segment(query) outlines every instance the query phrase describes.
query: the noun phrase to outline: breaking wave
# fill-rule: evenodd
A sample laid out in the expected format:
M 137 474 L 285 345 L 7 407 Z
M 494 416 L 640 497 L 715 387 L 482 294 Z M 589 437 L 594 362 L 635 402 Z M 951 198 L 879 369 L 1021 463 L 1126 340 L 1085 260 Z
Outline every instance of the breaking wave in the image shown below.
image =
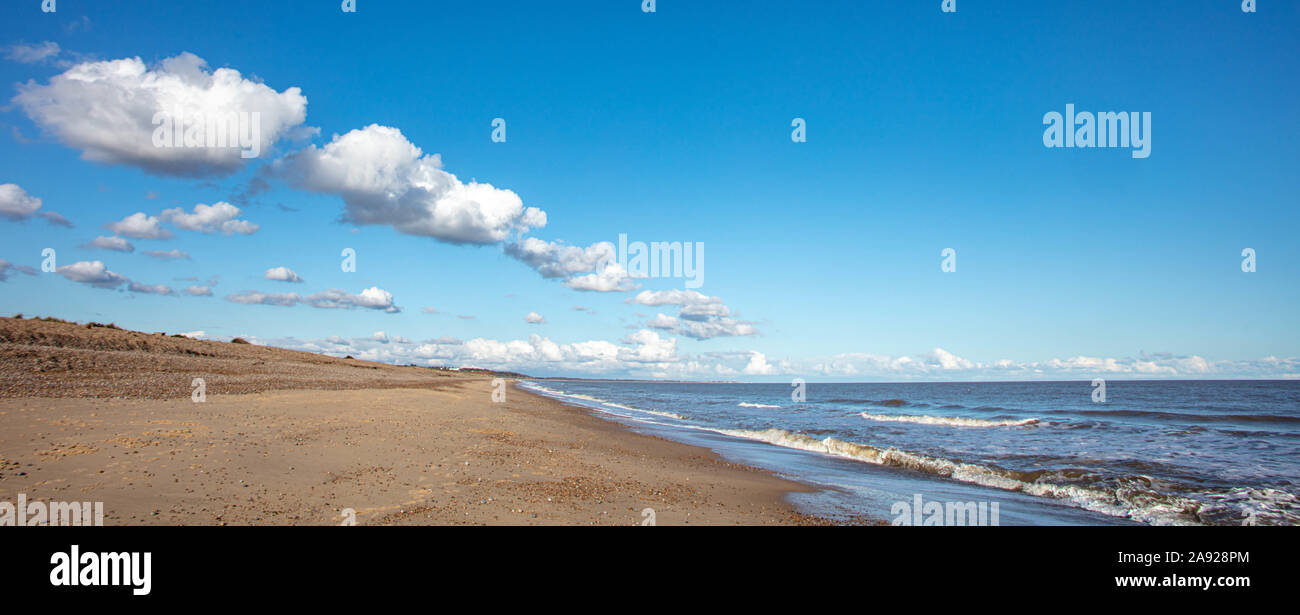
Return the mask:
M 717 429 L 711 431 L 735 437 L 766 442 L 774 445 L 830 455 L 876 465 L 907 469 L 963 482 L 1063 501 L 1084 509 L 1156 525 L 1240 524 L 1251 513 L 1266 523 L 1293 524 L 1300 520 L 1300 502 L 1295 495 L 1276 490 L 1215 496 L 1205 493 L 1206 501 L 1164 492 L 1156 488 L 1163 482 L 1147 476 L 1134 476 L 1103 480 L 1090 472 L 1069 470 L 1021 472 L 892 449 L 883 449 L 830 437 L 819 439 L 781 429 L 774 428 L 765 430 Z M 1094 480 L 1094 484 L 1064 484 L 1050 479 Z
M 991 427 L 1022 426 L 1038 424 L 1040 419 L 1035 418 L 1025 419 L 993 420 L 958 417 L 948 417 L 917 415 L 882 415 L 864 412 L 860 413 L 864 419 L 883 422 L 896 422 L 964 427 Z
M 620 416 L 625 416 L 609 411 L 608 408 L 612 408 L 627 411 L 680 420 L 684 420 L 688 417 L 676 413 L 652 410 L 624 405 L 589 395 L 568 393 L 552 389 L 539 385 L 525 382 L 520 384 L 525 388 L 541 393 L 555 397 L 574 399 L 590 402 L 606 408 L 597 407 L 597 409 Z

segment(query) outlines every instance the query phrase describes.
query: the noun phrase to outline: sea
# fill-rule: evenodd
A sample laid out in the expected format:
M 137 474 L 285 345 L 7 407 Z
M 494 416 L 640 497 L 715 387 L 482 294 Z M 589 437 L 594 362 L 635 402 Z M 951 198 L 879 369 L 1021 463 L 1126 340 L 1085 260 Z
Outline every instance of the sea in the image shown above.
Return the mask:
M 742 383 L 539 379 L 520 382 L 525 389 L 588 409 L 637 431 L 712 449 L 726 460 L 758 467 L 814 487 L 811 492 L 787 496 L 801 511 L 841 520 L 875 520 L 898 525 L 1297 525 L 1300 515 L 1300 381 L 1106 381 L 1103 397 L 1093 382 L 794 383 Z M 972 510 L 982 505 L 981 515 L 930 514 L 942 510 Z

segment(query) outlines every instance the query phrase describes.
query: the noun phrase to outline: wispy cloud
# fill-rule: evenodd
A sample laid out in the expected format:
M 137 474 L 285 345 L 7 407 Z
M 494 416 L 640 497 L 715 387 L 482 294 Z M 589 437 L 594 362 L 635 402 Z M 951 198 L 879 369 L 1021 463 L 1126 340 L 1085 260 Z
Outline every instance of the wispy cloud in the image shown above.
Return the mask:
M 54 41 L 45 41 L 40 43 L 31 44 L 23 43 L 16 43 L 4 48 L 4 54 L 7 59 L 21 63 L 37 63 L 47 61 L 57 57 L 60 52 L 60 46 Z

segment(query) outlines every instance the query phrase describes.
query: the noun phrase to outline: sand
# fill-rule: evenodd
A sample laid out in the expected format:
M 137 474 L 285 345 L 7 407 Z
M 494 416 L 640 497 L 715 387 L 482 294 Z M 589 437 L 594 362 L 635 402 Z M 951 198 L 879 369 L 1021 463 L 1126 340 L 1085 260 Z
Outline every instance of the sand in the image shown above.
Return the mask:
M 335 525 L 354 518 L 357 525 L 458 524 L 513 525 L 643 525 L 652 515 L 656 525 L 823 524 L 829 521 L 795 512 L 785 494 L 809 488 L 755 469 L 727 463 L 709 450 L 635 433 L 581 409 L 510 387 L 502 404 L 492 400 L 494 374 L 392 366 L 257 346 L 193 340 L 64 323 L 0 318 L 0 501 L 16 502 L 19 492 L 34 501 L 103 501 L 106 525 Z M 193 402 L 191 381 L 205 378 L 205 400 Z

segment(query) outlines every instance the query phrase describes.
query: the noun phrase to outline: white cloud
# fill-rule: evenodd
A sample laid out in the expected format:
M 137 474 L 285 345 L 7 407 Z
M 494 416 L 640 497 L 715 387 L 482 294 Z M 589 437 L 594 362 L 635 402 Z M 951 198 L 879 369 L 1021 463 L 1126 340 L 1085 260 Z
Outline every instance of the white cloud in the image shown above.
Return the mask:
M 292 270 L 286 267 L 276 267 L 266 270 L 264 278 L 268 280 L 289 282 L 294 283 L 301 283 L 305 280 Z
M 305 297 L 302 301 L 316 308 L 343 309 L 350 309 L 358 307 L 372 309 L 376 309 L 391 313 L 401 312 L 400 308 L 394 305 L 392 294 L 377 287 L 370 287 L 357 294 L 351 294 L 338 289 L 331 289 Z
M 175 291 L 170 287 L 162 284 L 152 285 L 148 285 L 135 282 L 130 282 L 127 289 L 132 292 L 148 294 L 169 295 L 175 295 Z
M 694 290 L 671 289 L 662 291 L 642 291 L 632 298 L 625 301 L 629 303 L 651 306 L 673 305 L 680 306 L 695 306 L 715 304 L 722 304 L 723 300 L 719 297 L 711 297 Z
M 807 374 L 815 374 L 836 379 L 977 380 L 999 379 L 1004 380 L 1076 379 L 1089 380 L 1096 377 L 1135 378 L 1202 378 L 1208 376 L 1227 378 L 1248 378 L 1279 377 L 1300 367 L 1300 359 L 1278 359 L 1273 357 L 1252 361 L 1212 361 L 1196 355 L 1178 356 L 1164 353 L 1134 357 L 1099 357 L 1077 356 L 1036 361 L 1014 361 L 1006 359 L 984 362 L 963 358 L 941 348 L 936 348 L 927 353 L 911 356 L 892 356 L 861 353 L 843 353 L 826 360 L 809 362 L 798 369 Z
M 0 184 L 0 215 L 10 220 L 15 221 L 25 219 L 35 214 L 42 207 L 42 199 L 31 196 L 19 186 L 11 183 Z
M 83 159 L 106 164 L 131 165 L 157 175 L 194 177 L 227 175 L 244 168 L 246 161 L 237 147 L 158 147 L 154 145 L 155 114 L 181 115 L 189 118 L 212 117 L 228 113 L 258 113 L 260 134 L 256 134 L 256 151 L 265 152 L 277 141 L 305 120 L 307 100 L 295 86 L 279 92 L 262 83 L 244 78 L 236 69 L 224 68 L 208 71 L 206 61 L 186 51 L 151 68 L 138 58 L 85 62 L 73 66 L 44 85 L 31 81 L 19 85 L 14 101 L 36 124 L 56 135 L 63 143 L 81 151 Z
M 142 212 L 138 212 L 118 221 L 107 224 L 103 227 L 115 234 L 138 239 L 150 239 L 157 240 L 173 238 L 173 234 L 168 230 L 162 227 L 159 218 L 155 216 L 148 216 Z
M 276 162 L 276 173 L 298 188 L 340 196 L 345 202 L 345 221 L 359 225 L 388 225 L 402 233 L 433 238 L 454 244 L 490 244 L 506 240 L 512 232 L 522 232 L 546 225 L 546 213 L 536 208 L 524 207 L 520 198 L 512 191 L 473 181 L 467 184 L 444 170 L 439 154 L 425 154 L 393 127 L 372 125 L 337 136 L 323 147 L 311 145 Z
M 209 286 L 191 285 L 185 289 L 185 293 L 192 296 L 212 296 L 213 292 Z
M 529 312 L 525 317 L 525 321 L 530 324 L 545 324 L 546 322 L 545 318 L 537 312 Z
M 656 317 L 647 322 L 645 326 L 655 329 L 670 330 L 675 329 L 678 325 L 679 319 L 659 313 Z
M 6 281 L 11 276 L 13 271 L 17 271 L 29 275 L 35 275 L 36 271 L 34 268 L 22 265 L 14 265 L 9 261 L 5 259 L 0 259 L 0 282 Z
M 638 363 L 663 363 L 675 361 L 677 357 L 676 348 L 677 342 L 675 338 L 662 338 L 659 333 L 647 329 L 643 329 L 625 337 L 624 342 L 632 345 L 632 350 L 622 352 L 620 356 L 623 360 Z
M 585 248 L 530 237 L 517 242 L 507 243 L 504 248 L 506 254 L 530 266 L 547 278 L 564 278 L 566 286 L 574 290 L 602 292 L 621 292 L 631 290 L 637 287 L 621 265 L 617 263 L 614 244 L 607 242 L 598 242 Z
M 764 354 L 756 351 L 751 351 L 749 361 L 743 370 L 743 373 L 749 375 L 771 375 L 776 373 L 776 369 L 768 363 Z
M 569 288 L 581 291 L 608 292 L 622 292 L 632 290 L 639 286 L 630 279 L 624 267 L 616 262 L 610 262 L 605 264 L 600 271 L 593 273 L 568 279 L 564 284 Z
M 941 368 L 945 370 L 949 370 L 970 369 L 976 366 L 974 363 L 966 359 L 957 356 L 941 348 L 935 348 L 929 356 L 932 361 L 938 363 Z
M 196 204 L 193 213 L 188 213 L 182 208 L 165 209 L 160 215 L 161 219 L 180 229 L 201 232 L 207 234 L 220 231 L 223 235 L 240 234 L 253 234 L 259 229 L 259 225 L 243 220 L 235 219 L 242 213 L 239 208 L 225 202 L 218 202 L 212 205 Z
M 264 293 L 257 291 L 246 291 L 242 293 L 234 293 L 226 296 L 226 300 L 236 303 L 243 304 L 255 304 L 270 305 L 288 307 L 296 305 L 301 302 L 302 297 L 295 293 Z
M 108 269 L 102 261 L 81 261 L 73 264 L 57 267 L 55 272 L 71 281 L 107 289 L 116 288 L 131 281 L 127 278 Z
M 760 332 L 751 324 L 731 318 L 731 310 L 725 305 L 720 297 L 705 295 L 695 290 L 672 289 L 661 291 L 642 291 L 625 302 L 650 306 L 680 306 L 677 323 L 677 333 L 695 339 L 704 340 L 713 338 L 755 335 Z M 662 329 L 667 322 L 667 317 L 661 314 L 649 326 Z
M 134 251 L 134 247 L 130 242 L 123 238 L 114 236 L 100 236 L 80 247 L 87 248 L 100 249 L 130 253 Z
M 19 221 L 38 216 L 53 225 L 71 227 L 71 223 L 60 214 L 52 211 L 39 211 L 42 206 L 42 199 L 30 195 L 22 188 L 14 183 L 0 184 L 0 217 L 12 221 Z
M 505 247 L 506 253 L 536 269 L 543 277 L 550 278 L 568 277 L 574 274 L 592 272 L 616 258 L 614 245 L 609 242 L 599 242 L 585 248 L 567 245 L 560 242 L 550 242 L 530 237 L 518 242 L 509 243 Z
M 173 249 L 169 251 L 153 250 L 141 252 L 148 256 L 162 260 L 189 260 L 191 255 L 178 249 Z
M 37 44 L 16 43 L 5 48 L 5 58 L 22 63 L 38 63 L 56 57 L 60 52 L 60 47 L 55 41 L 45 41 Z
M 401 308 L 395 305 L 391 293 L 376 287 L 370 287 L 357 294 L 351 294 L 339 289 L 330 289 L 303 297 L 295 293 L 265 293 L 258 291 L 248 291 L 227 295 L 226 300 L 242 304 L 258 304 L 288 307 L 303 304 L 322 309 L 349 309 L 360 308 L 380 310 L 389 313 L 401 312 Z
M 71 281 L 89 285 L 97 288 L 108 289 L 120 288 L 125 284 L 128 291 L 136 293 L 175 296 L 175 291 L 170 287 L 162 284 L 150 285 L 137 282 L 110 270 L 102 261 L 81 261 L 69 265 L 57 267 L 56 273 Z
M 704 321 L 683 320 L 678 330 L 679 334 L 701 340 L 705 340 L 720 337 L 745 336 L 758 334 L 758 330 L 750 324 L 742 322 L 729 318 L 711 318 Z
M 1235 377 L 1300 377 L 1300 358 L 1281 359 L 1273 357 L 1251 361 L 1212 361 L 1196 356 L 1167 356 L 1085 361 L 1078 367 L 1055 372 L 1049 365 L 1053 360 L 1026 363 L 1001 360 L 985 363 L 933 351 L 919 355 L 895 357 L 865 353 L 846 353 L 825 359 L 771 361 L 764 353 L 754 350 L 694 355 L 678 353 L 677 340 L 643 328 L 616 342 L 599 339 L 567 343 L 532 334 L 527 339 L 501 340 L 478 338 L 465 341 L 447 337 L 406 345 L 394 343 L 403 339 L 388 335 L 389 344 L 370 336 L 348 339 L 336 336 L 327 339 L 302 341 L 291 338 L 256 342 L 283 347 L 390 363 L 476 367 L 516 371 L 533 375 L 583 375 L 617 377 L 692 379 L 744 378 L 759 380 L 802 378 L 812 381 L 898 381 L 1078 379 L 1086 398 L 1090 378 L 1108 375 L 1081 365 L 1108 366 L 1132 377 L 1145 377 L 1133 368 L 1139 362 L 1152 362 L 1173 370 L 1166 375 L 1174 378 Z

